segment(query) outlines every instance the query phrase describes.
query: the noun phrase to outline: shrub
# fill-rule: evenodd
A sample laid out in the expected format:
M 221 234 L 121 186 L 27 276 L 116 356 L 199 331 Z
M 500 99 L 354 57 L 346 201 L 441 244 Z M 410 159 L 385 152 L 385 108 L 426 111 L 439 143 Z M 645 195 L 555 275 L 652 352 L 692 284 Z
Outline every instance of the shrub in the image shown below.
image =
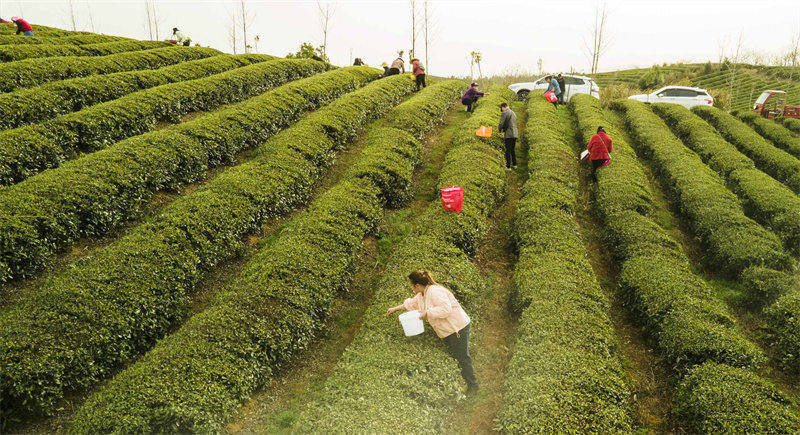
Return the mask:
M 796 134 L 800 134 L 800 119 L 784 117 L 776 118 L 775 117 L 775 121 L 780 123 L 785 127 L 791 131 Z
M 781 277 L 784 285 L 790 279 L 788 291 L 773 304 L 765 309 L 766 321 L 778 338 L 777 346 L 783 357 L 783 363 L 796 374 L 800 367 L 800 289 L 797 283 L 797 276 L 790 278 Z
M 94 44 L 78 45 L 71 44 L 59 45 L 48 45 L 22 44 L 6 46 L 0 46 L 0 61 L 5 62 L 10 62 L 33 58 L 57 57 L 66 56 L 102 56 L 113 54 L 166 47 L 170 45 L 168 42 L 160 41 L 141 41 L 129 40 L 125 41 L 107 42 Z
M 706 434 L 780 434 L 797 433 L 800 429 L 796 404 L 770 384 L 749 371 L 711 362 L 707 362 L 690 370 L 678 386 L 675 396 L 675 411 L 678 416 L 688 423 L 691 432 Z
M 122 53 L 99 57 L 66 57 L 31 59 L 16 62 L 0 64 L 0 92 L 10 92 L 19 88 L 34 87 L 49 82 L 93 75 L 107 74 L 125 71 L 155 69 L 189 60 L 196 60 L 223 54 L 215 49 L 200 47 L 165 47 L 149 50 Z
M 600 94 L 600 98 L 601 108 L 608 109 L 612 101 L 619 99 L 624 99 L 641 92 L 640 90 L 631 84 L 624 83 L 622 84 L 613 84 L 604 86 Z
M 788 152 L 796 158 L 800 158 L 800 139 L 787 128 L 777 122 L 763 118 L 753 111 L 742 111 L 734 114 L 741 120 L 749 125 L 764 138 L 770 141 L 776 146 Z
M 216 296 L 209 309 L 193 317 L 179 330 L 160 343 L 139 362 L 121 373 L 83 407 L 75 421 L 74 432 L 150 432 L 182 430 L 205 432 L 218 432 L 227 418 L 256 387 L 267 382 L 275 369 L 285 362 L 298 350 L 304 348 L 323 325 L 336 293 L 346 288 L 355 266 L 362 239 L 375 225 L 381 214 L 380 197 L 398 198 L 407 187 L 382 191 L 375 181 L 390 178 L 399 171 L 402 178 L 410 178 L 422 147 L 414 138 L 416 131 L 379 128 L 371 132 L 365 152 L 341 182 L 315 200 L 306 212 L 293 219 L 270 247 L 252 258 L 236 283 Z M 386 100 L 390 83 L 407 94 L 414 84 L 404 77 L 380 81 L 358 93 L 365 95 L 368 88 L 376 100 Z M 323 121 L 326 117 L 311 115 L 307 120 L 272 141 L 271 151 L 286 143 L 299 150 L 305 148 L 302 135 L 292 135 L 302 124 Z M 439 87 L 452 87 L 452 81 L 429 87 L 392 111 L 399 113 L 429 98 L 440 98 Z M 351 97 L 352 107 L 363 107 L 362 115 L 381 112 Z M 258 189 L 263 178 L 254 174 L 249 181 Z M 294 161 L 276 162 L 275 167 L 297 167 Z M 431 113 L 430 122 L 438 122 L 439 113 Z M 336 103 L 323 111 L 333 114 Z M 392 132 L 398 140 L 384 141 Z M 205 388 L 195 389 L 200 378 Z M 390 168 L 383 175 L 380 168 Z
M 80 45 L 110 42 L 131 41 L 131 39 L 123 37 L 97 34 L 89 34 L 85 35 L 79 34 L 78 35 L 58 37 L 40 36 L 27 37 L 23 38 L 16 35 L 4 35 L 0 36 L 0 45 L 27 45 L 31 44 L 38 45 L 62 45 L 67 44 Z

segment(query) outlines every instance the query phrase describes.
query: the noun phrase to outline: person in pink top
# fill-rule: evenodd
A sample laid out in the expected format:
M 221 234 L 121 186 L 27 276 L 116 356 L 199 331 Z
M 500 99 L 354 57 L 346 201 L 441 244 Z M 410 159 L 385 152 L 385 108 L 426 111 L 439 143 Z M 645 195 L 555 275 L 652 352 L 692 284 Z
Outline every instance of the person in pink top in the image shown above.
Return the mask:
M 419 59 L 413 57 L 412 62 L 412 71 L 415 76 L 417 91 L 420 91 L 420 87 L 424 88 L 427 86 L 425 81 L 426 75 L 424 66 L 421 64 Z
M 408 275 L 411 286 L 416 295 L 412 298 L 406 299 L 402 304 L 388 309 L 387 315 L 402 310 L 420 310 L 420 319 L 426 319 L 438 336 L 444 340 L 452 357 L 457 361 L 461 370 L 461 374 L 468 386 L 467 393 L 475 393 L 478 389 L 478 383 L 474 371 L 471 356 L 468 349 L 470 325 L 470 319 L 461 306 L 450 291 L 434 281 L 430 272 L 417 270 Z

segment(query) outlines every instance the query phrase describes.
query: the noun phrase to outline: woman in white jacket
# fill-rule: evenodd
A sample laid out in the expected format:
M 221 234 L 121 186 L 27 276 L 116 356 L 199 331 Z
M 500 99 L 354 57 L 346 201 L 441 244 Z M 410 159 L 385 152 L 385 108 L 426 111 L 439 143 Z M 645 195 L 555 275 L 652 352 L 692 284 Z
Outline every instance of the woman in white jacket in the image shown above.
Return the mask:
M 430 272 L 417 270 L 408 275 L 412 289 L 417 294 L 412 298 L 406 299 L 403 304 L 387 309 L 387 315 L 402 310 L 420 310 L 420 319 L 426 319 L 438 336 L 444 340 L 452 357 L 457 361 L 461 370 L 461 374 L 468 386 L 467 393 L 473 393 L 479 389 L 468 348 L 470 325 L 470 319 L 452 293 L 447 289 L 434 281 Z

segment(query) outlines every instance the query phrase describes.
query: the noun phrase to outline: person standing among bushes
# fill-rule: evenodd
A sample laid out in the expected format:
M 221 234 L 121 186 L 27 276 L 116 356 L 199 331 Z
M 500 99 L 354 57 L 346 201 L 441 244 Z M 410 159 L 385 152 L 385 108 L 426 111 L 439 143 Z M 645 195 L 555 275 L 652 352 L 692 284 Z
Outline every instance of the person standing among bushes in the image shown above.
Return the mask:
M 504 134 L 505 149 L 506 169 L 510 170 L 517 167 L 515 151 L 515 146 L 518 136 L 517 120 L 515 112 L 510 108 L 506 102 L 500 104 L 501 114 L 498 130 Z
M 387 309 L 387 315 L 402 310 L 420 310 L 420 319 L 426 319 L 439 337 L 443 339 L 448 348 L 450 354 L 458 363 L 461 370 L 461 374 L 468 386 L 467 393 L 475 393 L 479 388 L 468 347 L 470 327 L 470 319 L 454 296 L 449 290 L 435 282 L 430 272 L 418 270 L 411 272 L 408 276 L 412 289 L 415 293 L 415 297 L 407 299 L 401 304 Z
M 552 90 L 557 98 L 562 92 L 559 85 L 557 80 L 552 77 L 554 76 L 547 76 L 545 79 L 548 84 L 549 84 L 547 88 L 543 93 L 547 93 L 547 92 Z M 558 108 L 558 100 L 553 102 L 554 107 Z
M 420 91 L 420 86 L 425 89 L 426 85 L 425 81 L 426 75 L 424 67 L 416 57 L 412 61 L 412 72 L 415 76 L 417 91 Z
M 466 106 L 466 112 L 472 112 L 473 105 L 477 102 L 478 98 L 485 96 L 490 94 L 477 91 L 478 83 L 474 82 L 470 84 L 470 88 L 466 91 L 462 97 L 462 104 Z
M 561 73 L 560 72 L 557 76 L 556 80 L 560 88 L 561 92 L 558 96 L 558 100 L 559 104 L 563 105 L 566 104 L 564 100 L 564 98 L 566 90 L 565 81 Z
M 17 25 L 17 30 L 16 35 L 23 34 L 23 36 L 33 36 L 33 30 L 31 25 L 25 20 L 19 17 L 15 16 L 11 18 L 13 23 Z
M 610 152 L 612 151 L 613 143 L 610 137 L 606 133 L 603 126 L 598 126 L 596 134 L 591 138 L 587 146 L 587 150 L 589 151 L 589 156 L 592 166 L 592 180 L 597 181 L 596 173 L 599 168 L 600 167 L 608 165 L 610 161 Z
M 398 75 L 401 73 L 405 73 L 404 65 L 404 61 L 402 57 L 398 57 L 395 61 L 393 61 L 389 69 L 385 75 L 386 76 Z

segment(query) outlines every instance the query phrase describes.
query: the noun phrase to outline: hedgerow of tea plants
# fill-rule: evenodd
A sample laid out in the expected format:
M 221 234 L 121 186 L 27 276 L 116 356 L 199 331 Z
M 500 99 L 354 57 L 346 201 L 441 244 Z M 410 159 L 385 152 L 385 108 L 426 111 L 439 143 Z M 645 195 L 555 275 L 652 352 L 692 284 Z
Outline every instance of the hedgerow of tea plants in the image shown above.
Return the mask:
M 23 44 L 4 46 L 0 46 L 0 61 L 5 62 L 12 62 L 32 58 L 58 57 L 65 56 L 102 56 L 126 52 L 145 50 L 170 46 L 170 42 L 160 41 L 144 41 L 128 40 L 124 41 L 107 42 L 94 44 L 80 45 L 69 44 L 61 45 L 45 45 Z
M 745 214 L 760 223 L 780 237 L 786 249 L 796 254 L 800 248 L 800 199 L 787 187 L 771 177 L 754 168 L 754 163 L 721 137 L 710 125 L 684 107 L 673 104 L 655 104 L 650 107 L 671 127 L 672 131 L 710 167 L 727 181 L 727 186 L 740 198 Z
M 480 219 L 485 221 L 491 209 L 501 199 L 504 180 L 502 154 L 475 136 L 475 127 L 465 122 L 458 130 L 466 132 L 447 155 L 438 183 L 440 187 L 455 185 L 464 186 L 464 208 L 469 214 L 444 211 L 439 203 L 432 203 L 415 223 L 412 233 L 403 240 L 394 252 L 364 316 L 364 320 L 353 342 L 344 353 L 321 394 L 295 429 L 299 433 L 334 434 L 410 433 L 421 434 L 443 434 L 442 421 L 456 400 L 461 396 L 462 382 L 455 362 L 447 354 L 441 341 L 429 332 L 415 337 L 404 337 L 396 316 L 386 316 L 386 309 L 411 296 L 407 276 L 410 271 L 420 269 L 431 270 L 438 282 L 450 289 L 469 313 L 482 286 L 482 280 L 463 248 L 474 250 L 471 224 Z M 491 126 L 499 121 L 499 102 L 513 100 L 513 93 L 500 87 L 492 87 L 490 97 L 484 97 L 470 119 L 477 115 Z M 352 379 L 369 379 L 369 382 L 353 382 Z M 452 232 L 464 232 L 459 237 Z
M 800 119 L 784 117 L 775 118 L 775 121 L 780 123 L 792 132 L 796 134 L 800 134 Z
M 763 138 L 751 128 L 735 117 L 713 107 L 696 106 L 691 110 L 716 128 L 724 138 L 753 160 L 756 167 L 786 185 L 796 193 L 800 192 L 800 160 L 783 150 L 779 149 Z
M 77 111 L 89 106 L 115 99 L 134 92 L 162 85 L 201 78 L 251 64 L 275 59 L 272 55 L 221 55 L 199 60 L 189 61 L 155 70 L 131 71 L 72 79 L 48 83 L 32 89 L 22 89 L 0 95 L 0 130 L 19 127 L 26 124 L 43 122 L 54 117 Z
M 291 221 L 275 241 L 251 260 L 237 282 L 214 299 L 210 309 L 192 319 L 180 330 L 162 342 L 140 362 L 118 376 L 82 409 L 75 426 L 77 433 L 108 432 L 154 432 L 179 427 L 195 432 L 217 431 L 245 397 L 269 379 L 273 371 L 298 350 L 305 348 L 322 326 L 336 294 L 346 288 L 355 266 L 362 239 L 376 224 L 385 201 L 399 202 L 406 197 L 414 167 L 419 161 L 421 145 L 411 134 L 416 132 L 415 126 L 407 126 L 407 132 L 389 127 L 371 130 L 366 150 L 341 182 L 314 201 L 307 212 Z M 443 97 L 450 102 L 459 95 L 463 83 L 450 81 L 433 85 L 391 111 L 401 113 Z M 285 139 L 274 143 L 290 143 L 292 148 L 301 149 L 306 135 L 291 135 L 304 121 L 284 134 Z M 386 81 L 392 81 L 407 93 L 411 91 L 413 83 L 404 77 L 381 80 L 370 87 L 386 87 Z M 210 387 L 200 391 L 191 387 L 201 378 Z M 409 181 L 386 184 L 384 180 L 396 177 Z M 437 122 L 439 113 L 430 112 L 429 123 Z M 180 371 L 166 361 L 179 361 Z M 350 128 L 346 121 L 341 128 Z
M 796 158 L 800 158 L 800 137 L 792 133 L 789 129 L 774 121 L 763 118 L 755 112 L 751 111 L 741 111 L 735 114 L 738 118 L 749 125 L 764 138 L 770 141 L 776 146 L 788 152 Z
M 35 87 L 47 82 L 134 70 L 156 69 L 190 60 L 195 60 L 224 54 L 217 50 L 205 47 L 165 47 L 155 49 L 132 52 L 128 52 L 98 57 L 66 57 L 31 59 L 15 62 L 0 64 L 0 92 L 10 92 L 20 88 Z
M 529 151 L 529 178 L 523 187 L 515 216 L 514 232 L 519 255 L 514 274 L 515 291 L 514 304 L 522 313 L 512 356 L 505 379 L 504 403 L 498 421 L 501 432 L 508 434 L 551 433 L 625 433 L 631 431 L 630 412 L 631 396 L 617 351 L 614 329 L 608 314 L 609 304 L 588 262 L 575 215 L 578 190 L 578 158 L 565 142 L 561 123 L 554 107 L 540 95 L 528 99 L 528 121 L 523 138 Z
M 132 39 L 123 37 L 98 34 L 88 34 L 86 35 L 78 35 L 58 37 L 44 36 L 22 37 L 15 35 L 0 35 L 0 45 L 62 45 L 69 44 L 78 45 L 95 44 L 109 42 L 129 41 Z
M 47 413 L 64 390 L 81 388 L 103 378 L 111 368 L 139 353 L 164 334 L 172 321 L 186 313 L 186 292 L 215 264 L 236 254 L 243 235 L 258 228 L 266 217 L 284 213 L 307 198 L 313 183 L 331 162 L 336 152 L 364 121 L 388 109 L 412 89 L 407 77 L 381 81 L 343 97 L 262 145 L 263 155 L 224 172 L 198 191 L 174 202 L 155 218 L 131 231 L 129 235 L 81 262 L 0 315 L 0 327 L 8 341 L 4 341 L 0 358 L 6 378 L 2 397 L 8 407 L 27 399 L 27 410 Z M 347 90 L 362 85 L 361 80 L 377 78 L 377 70 L 357 66 L 329 73 L 354 80 L 349 86 L 338 80 L 329 80 Z M 56 327 L 71 330 L 74 334 L 53 336 L 49 332 Z M 81 311 L 72 315 L 74 307 L 81 307 Z
M 157 120 L 178 122 L 183 115 L 195 111 L 208 111 L 221 105 L 241 101 L 264 92 L 271 88 L 296 79 L 307 77 L 325 70 L 325 64 L 310 60 L 279 59 L 233 69 L 197 79 L 163 85 L 137 92 L 38 124 L 25 126 L 0 133 L 0 151 L 6 158 L 0 165 L 0 184 L 12 184 L 34 175 L 45 169 L 56 167 L 75 156 L 105 148 L 121 140 L 155 130 Z

